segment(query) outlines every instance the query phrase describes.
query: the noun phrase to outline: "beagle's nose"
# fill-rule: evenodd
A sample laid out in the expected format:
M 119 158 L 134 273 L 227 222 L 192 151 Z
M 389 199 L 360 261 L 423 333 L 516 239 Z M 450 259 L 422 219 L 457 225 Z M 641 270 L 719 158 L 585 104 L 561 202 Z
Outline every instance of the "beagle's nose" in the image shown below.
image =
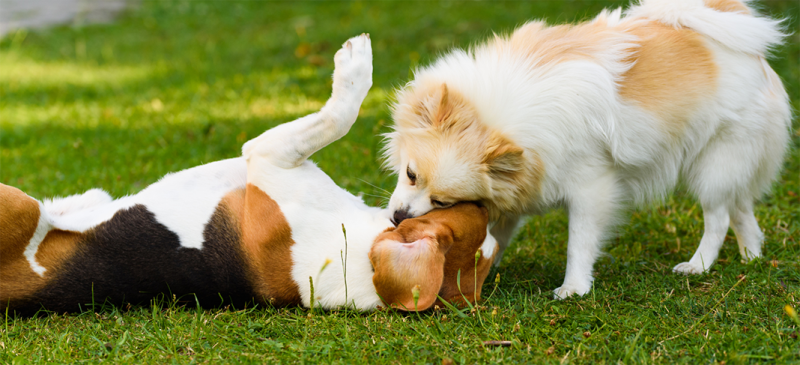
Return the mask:
M 398 210 L 394 212 L 392 221 L 396 226 L 398 225 L 404 220 L 411 217 L 408 212 L 408 210 Z

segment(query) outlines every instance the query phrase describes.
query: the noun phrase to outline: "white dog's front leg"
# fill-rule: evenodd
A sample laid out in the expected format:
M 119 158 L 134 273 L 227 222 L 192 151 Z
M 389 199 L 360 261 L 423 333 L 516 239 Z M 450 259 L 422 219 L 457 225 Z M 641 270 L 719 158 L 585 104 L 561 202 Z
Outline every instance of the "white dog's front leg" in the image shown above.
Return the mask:
M 372 84 L 372 56 L 369 35 L 363 34 L 347 41 L 334 57 L 335 69 L 333 77 L 333 91 L 331 97 L 321 111 L 271 129 L 243 145 L 243 154 L 248 161 L 253 154 L 265 157 L 275 165 L 285 168 L 293 168 L 299 166 L 313 153 L 344 136 L 356 121 L 360 107 Z
M 569 232 L 566 273 L 564 282 L 561 287 L 554 290 L 555 298 L 564 299 L 574 294 L 583 295 L 591 290 L 593 279 L 593 265 L 600 254 L 603 240 L 608 228 L 613 222 L 616 214 L 618 197 L 616 182 L 613 176 L 605 176 L 594 181 L 591 185 L 583 187 L 583 190 L 571 197 L 569 204 Z

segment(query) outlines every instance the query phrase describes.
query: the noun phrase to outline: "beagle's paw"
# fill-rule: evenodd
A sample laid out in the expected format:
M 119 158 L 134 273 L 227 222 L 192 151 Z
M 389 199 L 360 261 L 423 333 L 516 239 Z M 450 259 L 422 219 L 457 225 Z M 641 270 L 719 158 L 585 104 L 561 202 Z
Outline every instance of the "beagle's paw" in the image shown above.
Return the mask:
M 334 99 L 352 102 L 357 102 L 359 106 L 366 96 L 372 84 L 372 58 L 371 41 L 368 34 L 362 34 L 346 41 L 334 57 L 335 67 L 333 78 L 333 93 Z

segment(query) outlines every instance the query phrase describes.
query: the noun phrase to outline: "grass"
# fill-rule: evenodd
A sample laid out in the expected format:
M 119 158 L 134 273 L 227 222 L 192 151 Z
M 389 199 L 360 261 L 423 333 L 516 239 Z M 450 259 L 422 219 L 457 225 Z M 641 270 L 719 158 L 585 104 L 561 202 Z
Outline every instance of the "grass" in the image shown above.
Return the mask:
M 390 2 L 144 1 L 113 25 L 65 26 L 43 31 L 12 33 L 0 42 L 0 182 L 18 187 L 37 198 L 77 193 L 99 186 L 116 197 L 137 192 L 166 173 L 237 155 L 243 142 L 269 128 L 318 109 L 329 95 L 333 53 L 346 38 L 364 31 L 372 34 L 375 65 L 374 85 L 351 134 L 312 157 L 338 184 L 354 193 L 363 192 L 368 204 L 382 204 L 395 179 L 377 168 L 381 134 L 390 122 L 387 102 L 392 88 L 410 79 L 410 68 L 429 61 L 451 46 L 465 46 L 498 32 L 507 32 L 529 18 L 547 18 L 551 23 L 585 19 L 601 9 L 621 2 L 583 1 L 489 2 Z M 491 273 L 483 291 L 494 293 L 466 317 L 448 309 L 411 315 L 384 311 L 360 314 L 348 311 L 314 312 L 298 308 L 266 308 L 202 310 L 167 297 L 151 306 L 127 308 L 104 307 L 95 312 L 27 319 L 5 317 L 0 326 L 0 363 L 103 361 L 127 363 L 203 362 L 270 363 L 405 363 L 574 362 L 695 363 L 800 362 L 800 326 L 784 313 L 784 305 L 800 308 L 800 129 L 795 119 L 793 143 L 781 177 L 757 209 L 757 218 L 767 237 L 762 260 L 741 264 L 732 231 L 711 273 L 689 277 L 671 274 L 671 267 L 690 258 L 702 235 L 702 209 L 681 190 L 664 202 L 632 212 L 595 267 L 597 281 L 591 294 L 556 302 L 549 291 L 561 285 L 566 263 L 567 218 L 560 209 L 529 220 L 508 250 L 501 266 Z M 795 111 L 800 109 L 800 4 L 778 0 L 765 3 L 765 11 L 777 17 L 791 17 L 786 26 L 794 33 L 770 61 L 789 89 Z M 487 340 L 511 340 L 511 347 L 483 347 Z

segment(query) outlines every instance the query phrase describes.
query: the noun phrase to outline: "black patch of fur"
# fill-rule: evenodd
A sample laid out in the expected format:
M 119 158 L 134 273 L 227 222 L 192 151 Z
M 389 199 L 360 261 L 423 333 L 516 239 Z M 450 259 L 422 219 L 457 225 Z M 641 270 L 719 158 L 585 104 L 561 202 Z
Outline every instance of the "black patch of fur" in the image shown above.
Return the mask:
M 145 304 L 161 294 L 168 303 L 174 294 L 183 305 L 195 306 L 195 296 L 202 307 L 217 307 L 223 305 L 230 305 L 241 308 L 254 300 L 253 287 L 247 277 L 245 260 L 240 245 L 240 230 L 219 207 L 204 230 L 204 243 L 201 249 L 180 247 L 178 236 L 156 220 L 154 215 L 144 205 L 136 205 L 130 208 L 118 211 L 110 220 L 93 229 L 79 246 L 79 250 L 58 272 L 55 278 L 33 296 L 32 300 L 22 308 L 16 308 L 17 314 L 30 315 L 42 308 L 56 313 L 93 309 L 92 302 L 98 307 L 104 303 L 119 305 L 126 303 Z

